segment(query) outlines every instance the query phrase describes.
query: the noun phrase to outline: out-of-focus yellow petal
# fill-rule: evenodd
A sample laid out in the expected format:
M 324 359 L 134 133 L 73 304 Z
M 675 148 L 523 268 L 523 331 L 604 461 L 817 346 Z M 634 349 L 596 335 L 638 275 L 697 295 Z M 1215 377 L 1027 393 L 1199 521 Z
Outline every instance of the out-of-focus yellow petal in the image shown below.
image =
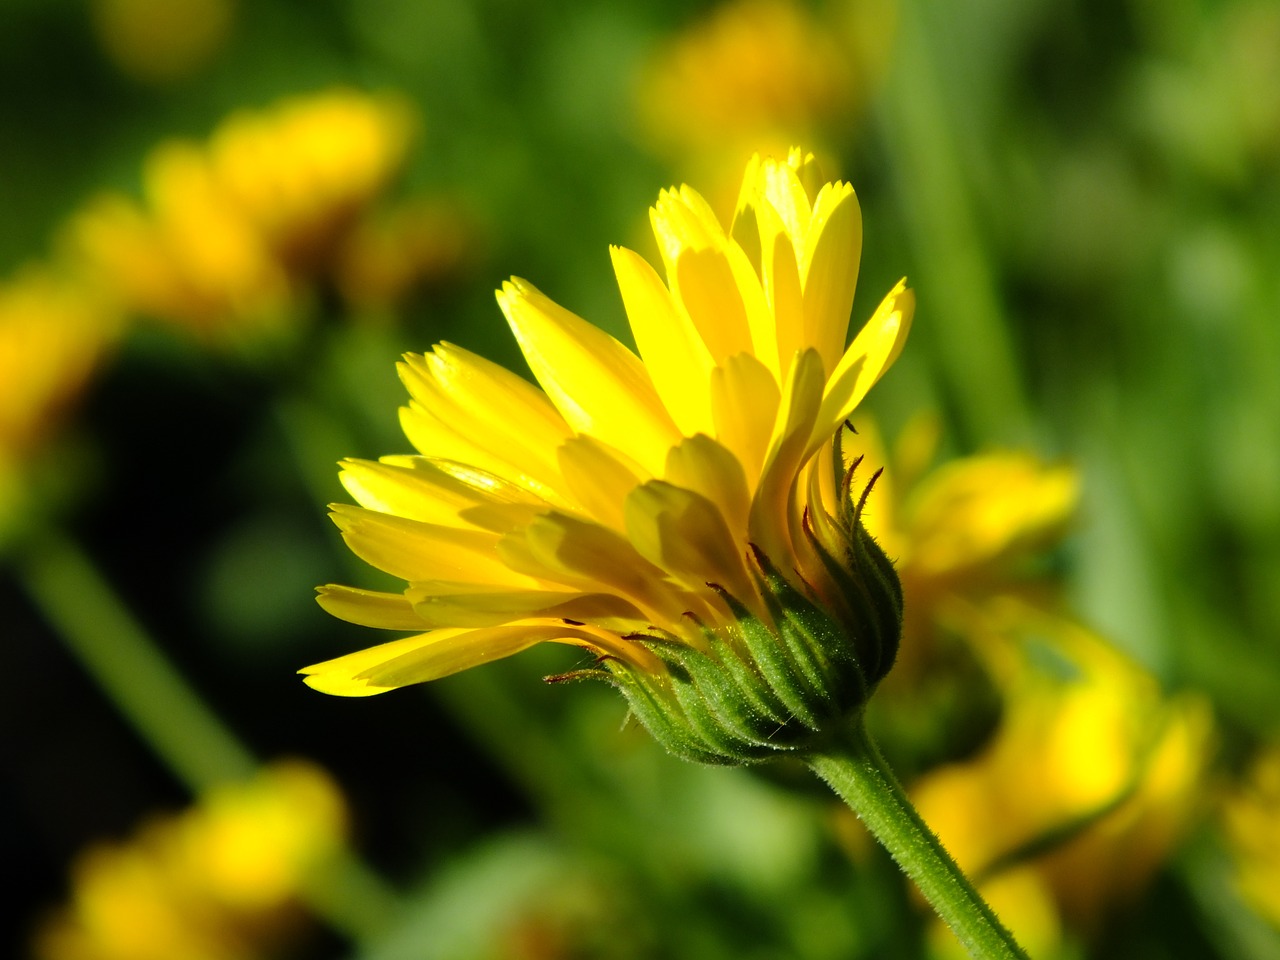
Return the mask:
M 1062 531 L 1079 501 L 1079 476 L 1071 467 L 1045 464 L 1024 453 L 994 453 L 945 464 L 922 482 L 908 504 L 904 521 L 912 543 L 912 563 L 922 574 L 936 577 L 947 576 L 1009 557 Z
M 629 452 L 654 475 L 660 472 L 667 451 L 681 436 L 657 394 L 642 362 L 628 349 L 606 333 L 561 308 L 526 282 L 514 279 L 504 285 L 497 297 L 530 367 L 556 407 L 574 429 Z

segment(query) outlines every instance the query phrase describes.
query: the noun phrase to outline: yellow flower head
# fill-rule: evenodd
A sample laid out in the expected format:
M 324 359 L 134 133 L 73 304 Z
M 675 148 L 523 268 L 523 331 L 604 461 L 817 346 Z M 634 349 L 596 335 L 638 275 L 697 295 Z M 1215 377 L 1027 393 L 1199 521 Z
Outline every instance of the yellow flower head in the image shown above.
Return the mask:
M 751 159 L 728 231 L 689 186 L 662 192 L 650 213 L 667 280 L 635 252 L 613 248 L 613 265 L 639 355 L 520 280 L 505 283 L 497 298 L 540 387 L 448 343 L 400 365 L 411 399 L 401 423 L 419 455 L 344 462 L 342 480 L 360 506 L 335 505 L 333 515 L 349 546 L 367 562 L 409 582 L 402 594 L 324 587 L 319 601 L 331 613 L 357 623 L 418 634 L 304 669 L 309 685 L 326 692 L 359 697 L 443 676 L 548 641 L 576 644 L 595 653 L 650 729 L 662 728 L 678 696 L 686 712 L 750 701 L 744 716 L 693 721 L 741 727 L 741 738 L 762 750 L 789 747 L 778 718 L 798 718 L 809 730 L 857 705 L 888 668 L 896 646 L 901 604 L 892 567 L 862 530 L 852 475 L 835 442 L 847 418 L 900 351 L 912 316 L 913 296 L 900 281 L 845 350 L 861 245 L 861 216 L 853 188 L 839 181 L 815 188 L 812 158 L 794 149 L 786 161 Z M 720 728 L 672 748 L 703 760 L 741 756 L 718 746 Z
M 166 141 L 150 153 L 143 171 L 144 203 L 116 193 L 100 197 L 73 220 L 68 232 L 71 249 L 115 289 L 123 305 L 134 312 L 177 323 L 202 335 L 215 337 L 278 326 L 290 316 L 309 281 L 325 267 L 358 215 L 388 183 L 404 161 L 413 125 L 405 105 L 396 98 L 376 97 L 344 89 L 284 101 L 265 111 L 241 111 L 224 120 L 207 143 Z

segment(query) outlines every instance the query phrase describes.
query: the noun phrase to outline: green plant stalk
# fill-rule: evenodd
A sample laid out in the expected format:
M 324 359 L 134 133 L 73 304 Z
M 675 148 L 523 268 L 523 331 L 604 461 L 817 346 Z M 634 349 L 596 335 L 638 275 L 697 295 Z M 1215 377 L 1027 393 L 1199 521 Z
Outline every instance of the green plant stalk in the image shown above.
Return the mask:
M 219 784 L 250 779 L 260 766 L 256 757 L 246 749 L 171 663 L 77 545 L 59 532 L 47 529 L 34 537 L 14 564 L 17 575 L 40 610 L 81 664 L 149 747 L 194 795 L 202 793 Z M 301 893 L 306 904 L 336 930 L 356 942 L 380 937 L 398 907 L 398 897 L 380 876 L 349 851 L 343 850 L 306 878 Z
M 860 720 L 843 739 L 807 757 L 807 763 L 859 816 L 955 934 L 972 957 L 982 960 L 1028 960 L 1027 956 L 975 889 L 913 806 Z
M 965 182 L 963 156 L 948 112 L 945 84 L 939 76 L 938 58 L 932 49 L 927 20 L 928 5 L 915 0 L 905 0 L 899 5 L 900 27 L 895 47 L 894 70 L 888 82 L 877 124 L 892 154 L 892 165 L 917 262 L 916 282 L 922 291 L 921 323 L 932 321 L 935 363 L 959 412 L 971 446 L 1025 441 L 1031 430 L 1031 414 L 991 259 Z
M 257 768 L 257 762 L 179 674 L 79 547 L 63 534 L 48 529 L 35 536 L 16 564 L 19 577 L 49 623 L 107 696 L 160 759 L 192 792 L 198 794 L 222 782 L 247 779 Z

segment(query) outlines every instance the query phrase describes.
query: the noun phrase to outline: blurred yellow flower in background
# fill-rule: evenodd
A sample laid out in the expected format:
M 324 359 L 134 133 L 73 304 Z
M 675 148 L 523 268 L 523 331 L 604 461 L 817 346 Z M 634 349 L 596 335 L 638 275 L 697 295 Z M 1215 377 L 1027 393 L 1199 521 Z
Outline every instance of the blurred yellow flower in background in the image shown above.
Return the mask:
M 903 641 L 891 682 L 898 687 L 909 686 L 933 663 L 940 630 L 955 631 L 947 611 L 988 597 L 1009 594 L 1049 601 L 1054 582 L 1045 576 L 1045 558 L 1066 531 L 1078 505 L 1080 478 L 1072 466 L 1046 463 L 1026 451 L 997 451 L 952 459 L 930 469 L 940 441 L 936 417 L 918 415 L 908 422 L 889 452 L 873 422 L 861 423 L 858 445 L 871 463 L 887 466 L 865 518 L 867 529 L 895 561 L 905 596 Z
M 128 842 L 98 845 L 82 854 L 73 867 L 70 904 L 51 916 L 34 935 L 32 952 L 40 960 L 228 960 L 272 955 L 297 926 L 298 901 L 311 873 L 342 847 L 346 830 L 345 805 L 339 789 L 322 769 L 296 759 L 266 766 L 253 781 L 214 788 L 186 813 L 147 824 Z
M 1225 799 L 1221 813 L 1228 841 L 1234 860 L 1235 883 L 1240 893 L 1253 909 L 1275 926 L 1280 927 L 1280 745 L 1272 743 L 1262 749 L 1240 783 L 1231 790 Z
M 796 0 L 731 0 L 714 6 L 682 30 L 658 43 L 641 65 L 634 82 L 638 129 L 643 141 L 656 152 L 676 162 L 676 168 L 708 184 L 713 203 L 732 189 L 740 160 L 754 151 L 782 153 L 792 142 L 811 144 L 819 156 L 847 139 L 883 69 L 895 27 L 896 13 L 894 0 L 849 0 L 816 6 Z
M 78 278 L 52 266 L 33 263 L 0 283 L 0 534 L 7 528 L 23 500 L 24 472 L 40 444 L 46 440 L 86 385 L 94 371 L 119 334 L 120 318 L 104 303 L 100 293 Z
M 414 128 L 411 110 L 400 98 L 339 89 L 289 100 L 263 111 L 241 111 L 224 120 L 205 145 L 179 140 L 157 146 L 144 164 L 143 203 L 117 193 L 100 197 L 74 218 L 67 232 L 69 251 L 114 290 L 125 310 L 180 325 L 211 340 L 237 340 L 289 325 L 311 293 L 307 284 L 330 267 L 342 240 L 402 166 Z
M 475 254 L 477 227 L 458 205 L 446 201 L 418 199 L 406 201 L 384 215 L 365 219 L 349 234 L 338 253 L 335 269 L 335 282 L 344 300 L 362 313 L 381 311 L 403 301 L 414 287 L 434 285 L 453 278 L 462 271 Z
M 231 32 L 236 12 L 236 0 L 92 0 L 90 5 L 95 31 L 106 55 L 120 71 L 133 79 L 147 83 L 164 84 L 182 80 L 206 66 L 224 46 Z
M 647 138 L 678 155 L 701 154 L 741 155 L 753 148 L 775 151 L 800 138 L 810 143 L 824 126 L 849 113 L 858 97 L 849 58 L 828 25 L 821 23 L 807 5 L 789 0 L 738 0 L 716 6 L 706 16 L 661 45 L 651 56 L 637 82 L 640 116 Z
M 910 790 L 918 808 L 965 871 L 983 888 L 1003 877 L 1013 876 L 1001 916 L 1015 933 L 1033 942 L 1059 925 L 1073 937 L 1086 938 L 1111 911 L 1135 898 L 1198 813 L 1211 742 L 1211 721 L 1206 704 L 1194 695 L 1164 699 L 1154 678 L 1087 629 L 1011 598 L 973 608 L 970 634 L 990 666 L 1003 696 L 1003 721 L 987 746 L 973 759 L 945 765 L 922 776 Z M 1044 903 L 1051 902 L 1057 915 L 1046 924 Z
M 49 266 L 34 263 L 0 283 L 0 451 L 11 457 L 20 456 L 41 440 L 84 386 L 98 361 L 119 332 L 118 318 L 103 306 L 95 291 L 78 279 Z

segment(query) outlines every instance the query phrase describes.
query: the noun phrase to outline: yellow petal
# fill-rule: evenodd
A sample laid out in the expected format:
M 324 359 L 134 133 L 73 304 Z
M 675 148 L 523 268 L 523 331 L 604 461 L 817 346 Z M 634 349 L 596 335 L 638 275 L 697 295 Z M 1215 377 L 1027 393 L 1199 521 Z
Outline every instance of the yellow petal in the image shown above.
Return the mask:
M 845 345 L 858 274 L 862 243 L 862 218 L 856 195 L 847 183 L 826 184 L 817 197 L 807 238 L 803 277 L 804 330 L 807 344 L 817 349 L 828 373 L 834 370 Z
M 397 517 L 343 504 L 333 504 L 332 517 L 352 551 L 369 564 L 406 581 L 431 580 L 457 580 L 484 583 L 529 585 L 529 580 L 506 567 L 494 552 L 500 538 L 485 531 L 461 529 Z
M 424 625 L 413 609 L 412 603 L 402 593 L 389 593 L 331 584 L 318 588 L 317 601 L 326 612 L 343 620 L 360 625 L 395 630 L 421 630 Z
M 750 489 L 754 491 L 759 478 L 772 434 L 780 399 L 780 391 L 772 374 L 764 364 L 748 354 L 738 354 L 713 370 L 711 384 L 712 409 L 716 427 L 715 438 L 732 452 L 742 465 Z
M 438 582 L 413 586 L 409 592 L 420 627 L 481 627 L 496 626 L 534 617 L 577 620 L 598 623 L 604 620 L 627 622 L 630 631 L 644 626 L 640 612 L 623 598 L 609 593 L 585 593 L 569 590 L 496 591 L 489 586 Z
M 466 433 L 467 423 L 465 418 L 443 419 L 415 401 L 400 409 L 400 425 L 413 447 L 435 462 L 467 464 L 478 470 L 521 487 L 540 500 L 559 506 L 569 506 L 565 494 L 560 490 L 561 478 L 557 475 L 551 476 L 540 470 L 542 477 L 512 463 L 508 456 L 488 448 L 483 435 L 472 425 L 470 433 Z
M 660 191 L 658 201 L 650 210 L 650 220 L 663 260 L 669 281 L 674 279 L 675 267 L 681 253 L 687 249 L 704 249 L 722 246 L 725 239 L 723 229 L 713 211 L 698 192 L 686 185 L 679 188 Z
M 359 505 L 375 511 L 430 523 L 457 526 L 467 523 L 496 532 L 505 532 L 516 519 L 532 510 L 546 509 L 547 503 L 523 488 L 483 471 L 421 457 L 395 457 L 376 462 L 351 459 L 341 462 L 340 480 Z M 523 506 L 523 511 L 503 510 L 513 506 Z
M 683 594 L 665 584 L 663 571 L 639 554 L 624 535 L 599 525 L 562 514 L 550 513 L 539 517 L 524 530 L 522 538 L 508 537 L 499 543 L 498 551 L 512 567 L 589 592 L 607 591 L 621 595 L 641 610 L 650 622 L 670 629 L 690 607 Z
M 366 671 L 430 643 L 431 632 L 414 636 L 392 641 L 326 661 L 305 667 L 299 671 L 307 685 L 321 692 L 337 696 L 360 697 L 375 695 L 395 688 L 395 685 L 379 685 L 370 683 L 363 675 Z
M 532 620 L 503 626 L 474 629 L 440 629 L 412 639 L 420 642 L 399 647 L 393 642 L 317 666 L 327 669 L 309 668 L 308 682 L 315 686 L 326 680 L 345 685 L 351 695 L 362 695 L 441 678 L 466 669 L 513 655 L 541 642 L 558 642 L 581 646 L 657 669 L 656 658 L 634 645 L 606 631 L 542 620 Z M 358 673 L 341 661 L 357 658 Z M 376 657 L 363 656 L 379 650 L 385 653 Z M 368 692 L 356 692 L 362 684 Z
M 667 449 L 679 440 L 679 432 L 662 404 L 642 363 L 633 353 L 609 335 L 554 303 L 526 282 L 512 278 L 499 293 L 497 297 L 533 373 L 567 422 L 578 432 L 589 434 L 630 453 L 653 474 L 661 470 Z
M 402 412 L 402 424 L 411 442 L 426 456 L 474 464 L 510 479 L 555 502 L 558 477 L 553 450 L 572 433 L 570 428 L 541 391 L 512 373 L 458 347 L 442 343 L 426 356 L 408 355 L 398 368 L 414 402 Z
M 672 286 L 698 331 L 712 358 L 717 363 L 740 352 L 753 353 L 753 342 L 746 309 L 729 259 L 722 250 L 685 248 L 677 260 Z
M 717 583 L 743 602 L 749 602 L 753 592 L 744 564 L 744 556 L 715 502 L 693 491 L 662 481 L 652 481 L 635 489 L 627 499 L 626 512 L 628 538 L 642 556 L 670 573 L 681 577 L 692 588 L 699 589 L 709 582 Z
M 299 670 L 308 685 L 322 692 L 343 696 L 369 696 L 412 684 L 441 678 L 474 666 L 510 656 L 549 638 L 557 628 L 509 626 L 487 629 L 440 629 L 380 645 Z
M 522 452 L 545 455 L 546 450 L 570 435 L 570 428 L 542 391 L 513 372 L 478 355 L 448 343 L 439 343 L 423 358 L 440 387 L 452 400 L 455 406 L 471 412 L 485 427 L 492 443 L 497 445 L 516 444 Z
M 772 349 L 772 324 L 754 266 L 739 247 L 729 240 L 704 198 L 686 186 L 677 191 L 664 191 L 651 212 L 651 220 L 666 266 L 671 293 L 683 307 L 715 364 L 740 352 L 753 353 L 758 342 Z
M 841 423 L 848 418 L 870 389 L 897 357 L 909 331 L 914 311 L 914 295 L 902 279 L 886 297 L 846 351 L 827 383 L 821 411 L 817 419 L 811 449 L 827 442 Z
M 782 229 L 781 221 L 771 207 L 766 207 L 761 213 L 760 221 L 769 232 L 762 235 L 765 292 L 775 319 L 776 350 L 779 360 L 773 368 L 779 382 L 783 382 L 790 374 L 789 367 L 785 367 L 806 345 L 805 309 L 801 276 L 794 245 Z
M 562 474 L 569 490 L 588 515 L 599 522 L 620 531 L 624 529 L 623 504 L 631 490 L 648 478 L 647 473 L 626 455 L 591 437 L 581 436 L 563 443 L 557 453 Z
M 673 301 L 670 293 L 650 264 L 636 253 L 625 248 L 611 247 L 610 251 L 617 280 L 634 338 L 658 393 L 682 433 L 690 434 L 711 429 L 711 414 L 707 384 L 713 364 L 710 354 L 686 313 Z
M 809 229 L 811 210 L 809 198 L 798 174 L 791 164 L 769 159 L 762 163 L 757 174 L 758 178 L 759 202 L 769 204 L 778 214 L 784 223 L 786 232 L 795 244 L 798 259 L 803 256 L 803 240 Z
M 808 457 L 808 445 L 821 404 L 824 381 L 821 359 L 815 350 L 809 349 L 796 358 L 779 407 L 769 451 L 752 506 L 749 528 L 751 541 L 775 559 L 792 556 L 793 534 L 797 532 L 800 519 L 796 498 L 796 487 L 800 469 Z
M 676 485 L 699 494 L 717 505 L 724 517 L 740 548 L 746 546 L 744 541 L 750 505 L 750 495 L 745 474 L 741 463 L 728 448 L 704 434 L 687 438 L 669 452 L 664 479 Z

